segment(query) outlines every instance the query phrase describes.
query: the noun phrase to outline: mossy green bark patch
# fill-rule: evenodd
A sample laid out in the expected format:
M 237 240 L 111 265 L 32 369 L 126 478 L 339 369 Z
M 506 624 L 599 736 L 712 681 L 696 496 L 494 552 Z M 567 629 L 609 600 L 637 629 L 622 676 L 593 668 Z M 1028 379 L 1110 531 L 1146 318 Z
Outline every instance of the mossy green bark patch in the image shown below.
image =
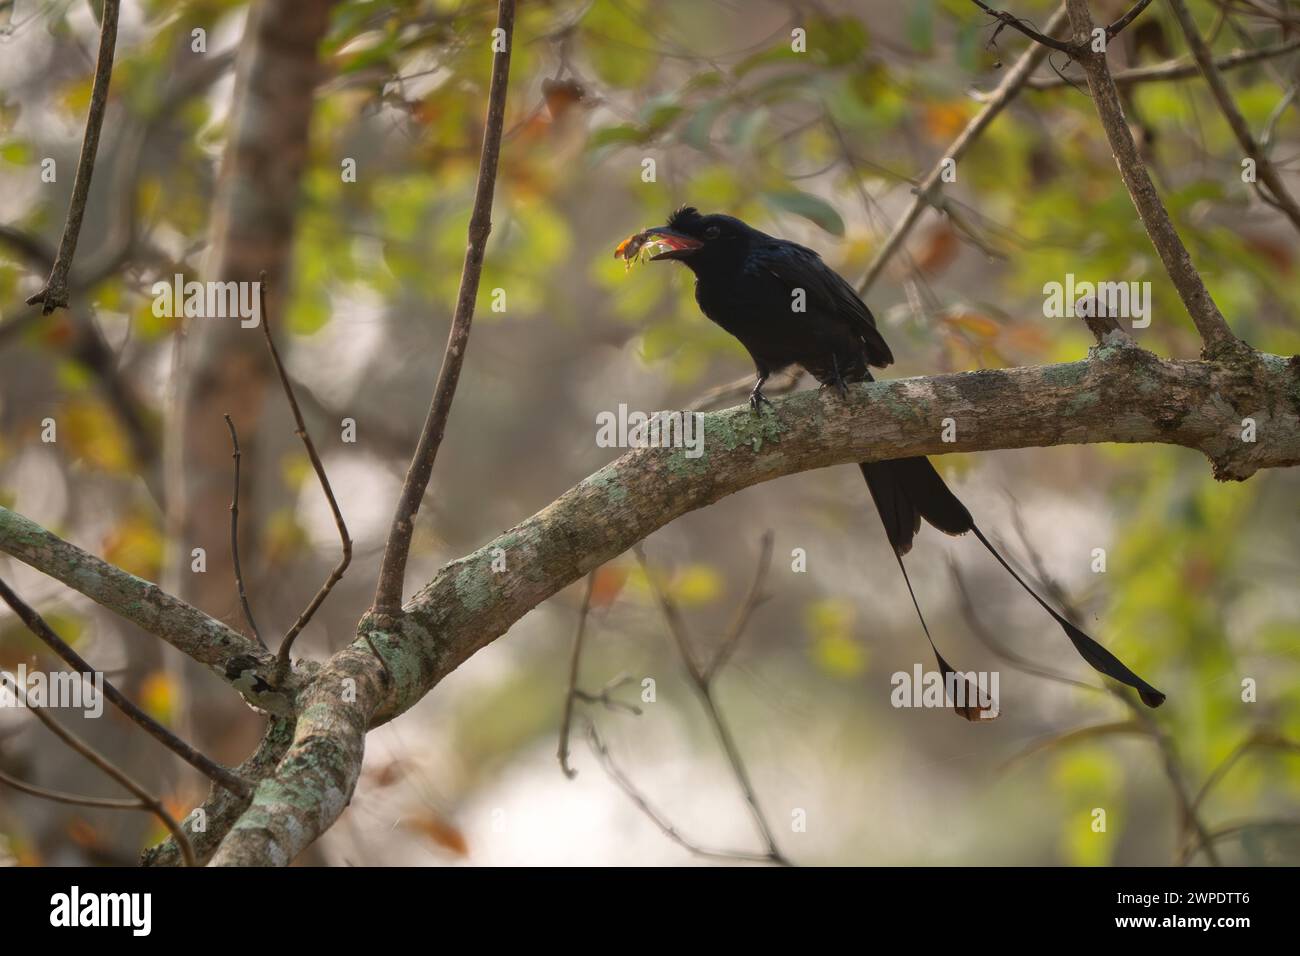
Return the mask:
M 1088 362 L 1081 361 L 1077 362 L 1048 366 L 1043 369 L 1042 378 L 1046 384 L 1057 387 L 1068 387 L 1078 385 L 1086 377 L 1088 370 Z

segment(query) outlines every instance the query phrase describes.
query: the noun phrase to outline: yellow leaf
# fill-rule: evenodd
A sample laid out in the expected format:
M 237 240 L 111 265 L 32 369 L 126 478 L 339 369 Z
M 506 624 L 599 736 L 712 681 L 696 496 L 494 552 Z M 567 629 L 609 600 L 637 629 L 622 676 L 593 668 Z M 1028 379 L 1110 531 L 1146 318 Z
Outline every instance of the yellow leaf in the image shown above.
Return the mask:
M 964 309 L 956 309 L 943 316 L 946 323 L 976 336 L 988 339 L 996 338 L 1000 334 L 1001 326 L 997 321 L 985 315 Z
M 722 577 L 712 566 L 697 564 L 686 567 L 675 576 L 670 589 L 672 595 L 681 605 L 697 605 L 707 603 L 716 599 L 722 591 Z
M 805 624 L 811 638 L 811 652 L 814 660 L 823 670 L 837 677 L 850 678 L 864 672 L 867 661 L 867 651 L 852 635 L 856 611 L 852 604 L 839 598 L 813 602 L 805 611 Z
M 147 580 L 157 580 L 161 572 L 164 554 L 164 541 L 158 529 L 152 521 L 142 514 L 136 512 L 126 517 L 102 542 L 103 557 L 106 561 Z
M 178 698 L 178 689 L 172 677 L 163 671 L 154 671 L 145 678 L 140 687 L 140 706 L 151 716 L 164 725 L 169 725 L 173 718 Z
M 58 439 L 66 442 L 73 454 L 99 469 L 112 472 L 125 472 L 132 464 L 127 442 L 116 420 L 100 402 L 88 399 L 76 399 L 68 402 L 55 417 L 58 424 Z

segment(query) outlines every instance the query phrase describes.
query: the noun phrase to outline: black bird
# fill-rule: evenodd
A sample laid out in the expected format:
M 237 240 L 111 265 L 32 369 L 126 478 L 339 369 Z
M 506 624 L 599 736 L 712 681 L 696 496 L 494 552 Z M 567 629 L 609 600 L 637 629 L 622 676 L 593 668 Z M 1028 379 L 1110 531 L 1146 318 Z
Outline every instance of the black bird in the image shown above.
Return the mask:
M 871 367 L 888 367 L 894 359 L 871 314 L 849 283 L 825 264 L 814 250 L 764 233 L 729 215 L 702 215 L 694 207 L 682 207 L 662 226 L 644 231 L 618 249 L 629 260 L 638 251 L 660 248 L 651 260 L 680 260 L 696 277 L 695 296 L 702 313 L 744 344 L 754 362 L 758 376 L 749 401 L 755 412 L 762 415 L 763 385 L 772 373 L 798 364 L 819 382 L 844 394 L 847 383 L 872 382 Z M 951 536 L 972 532 L 1021 586 L 1058 622 L 1084 660 L 1098 671 L 1136 689 L 1145 705 L 1158 707 L 1166 697 L 1080 629 L 1067 620 L 1026 584 L 976 526 L 969 511 L 946 485 L 926 457 L 915 457 L 859 464 L 885 529 L 923 628 L 945 676 L 953 671 L 934 646 L 901 557 L 909 552 L 922 520 Z M 971 719 L 977 712 L 958 710 Z M 803 312 L 793 306 L 802 297 Z

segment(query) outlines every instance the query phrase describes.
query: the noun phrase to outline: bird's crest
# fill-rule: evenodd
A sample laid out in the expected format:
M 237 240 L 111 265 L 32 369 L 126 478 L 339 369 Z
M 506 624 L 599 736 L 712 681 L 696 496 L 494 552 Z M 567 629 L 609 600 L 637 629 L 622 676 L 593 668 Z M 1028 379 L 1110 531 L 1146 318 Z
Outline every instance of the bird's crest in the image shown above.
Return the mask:
M 702 218 L 696 207 L 685 205 L 676 210 L 668 219 L 667 226 L 672 229 L 682 230 L 694 222 Z

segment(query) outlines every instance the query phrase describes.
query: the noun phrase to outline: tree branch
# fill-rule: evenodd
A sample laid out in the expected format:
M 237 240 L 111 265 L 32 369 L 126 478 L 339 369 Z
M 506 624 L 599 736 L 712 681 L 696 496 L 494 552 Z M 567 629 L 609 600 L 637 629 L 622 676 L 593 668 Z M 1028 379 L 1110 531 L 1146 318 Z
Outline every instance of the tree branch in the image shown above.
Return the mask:
M 596 571 L 594 570 L 587 575 L 587 581 L 579 613 L 578 623 L 570 661 L 568 692 L 566 694 L 557 749 L 557 758 L 566 777 L 570 779 L 575 778 L 577 773 L 568 763 L 570 733 L 575 700 L 579 695 L 578 685 L 579 669 L 596 577 Z
M 1112 74 L 1113 83 L 1121 87 L 1150 82 L 1163 82 L 1190 78 L 1198 75 L 1201 69 L 1196 60 L 1185 58 L 1123 70 Z M 1300 49 L 1300 36 L 1274 45 L 1249 50 L 1240 50 L 1214 58 L 1213 64 L 1220 71 L 1233 70 L 1282 56 Z M 1058 76 L 1032 78 L 1024 84 L 1026 89 L 1039 90 L 1054 89 L 1070 85 L 1069 78 Z M 981 94 L 980 99 L 990 98 L 994 94 Z
M 266 645 L 258 629 L 248 600 L 239 558 L 238 527 L 241 452 L 235 427 L 229 414 L 224 414 L 224 419 L 230 432 L 234 465 L 233 489 L 230 509 L 230 539 L 232 563 L 238 597 L 244 618 L 254 638 L 261 647 L 265 649 Z
M 263 334 L 295 422 L 295 433 L 302 442 L 332 514 L 341 540 L 341 558 L 324 583 L 283 638 L 277 654 L 278 678 L 282 680 L 290 668 L 290 656 L 293 643 L 342 577 L 351 561 L 353 544 L 323 464 L 308 431 L 291 382 L 281 359 L 270 330 L 269 313 L 266 304 L 266 273 L 262 272 L 259 285 Z
M 415 518 L 425 493 L 445 430 L 468 343 L 486 244 L 491 228 L 491 212 L 500 152 L 513 34 L 515 0 L 498 0 L 497 30 L 504 39 L 503 48 L 494 54 L 487 113 L 474 202 L 468 230 L 468 240 L 457 303 L 431 406 L 399 497 L 380 569 L 374 604 L 375 611 L 392 614 L 400 610 L 407 562 Z
M 235 823 L 251 803 L 252 793 L 237 795 L 214 785 L 203 803 L 182 822 L 182 827 L 198 819 L 201 812 L 205 827 L 197 831 L 191 824 L 188 836 L 199 862 L 206 864 Z M 289 747 L 294 727 L 293 718 L 272 717 L 256 751 L 235 770 L 245 780 L 260 782 L 271 775 Z M 141 866 L 178 866 L 184 861 L 181 847 L 174 838 L 170 838 L 142 853 Z
M 991 8 L 980 0 L 971 0 L 975 5 L 1000 23 L 989 42 L 993 44 L 1002 29 L 1009 26 L 1034 41 L 1038 45 L 1072 55 L 1076 52 L 1074 44 L 1056 39 L 1049 35 L 1052 31 L 1050 27 L 1044 32 L 1039 32 L 1024 20 L 1009 13 Z
M 179 845 L 183 860 L 187 866 L 197 865 L 192 847 L 183 831 L 161 801 L 153 796 L 131 777 L 73 732 L 62 726 L 44 708 L 27 704 L 24 688 L 14 684 L 13 689 L 14 693 L 34 716 L 69 747 L 123 787 L 135 797 L 140 809 L 153 813 L 168 830 Z
M 143 711 L 105 679 L 103 683 L 104 696 L 135 723 L 179 757 L 210 779 L 236 794 L 247 795 L 252 792 L 247 783 L 186 743 Z M 21 599 L 4 580 L 0 579 L 0 597 L 13 611 L 30 631 L 79 674 L 89 675 L 95 670 L 50 627 L 43 617 Z
M 770 562 L 772 534 L 769 530 L 764 537 L 755 584 L 737 612 L 735 625 L 710 664 L 703 665 L 696 658 L 679 609 L 650 566 L 639 542 L 633 549 L 661 609 L 667 626 L 685 666 L 692 684 L 721 745 L 759 833 L 767 847 L 767 860 L 780 865 L 791 865 L 777 845 L 774 833 L 759 803 L 757 794 L 737 745 L 714 697 L 712 682 L 719 666 L 731 652 L 758 601 L 757 595 Z
M 248 811 L 228 834 L 213 862 L 289 862 L 332 824 L 347 803 L 358 778 L 366 731 L 403 713 L 470 656 L 493 641 L 536 605 L 680 516 L 763 481 L 826 466 L 929 454 L 1106 442 L 1171 444 L 1198 450 L 1210 458 L 1218 478 L 1242 480 L 1261 468 L 1300 465 L 1300 361 L 1255 353 L 1224 363 L 1163 360 L 1133 345 L 1111 344 L 1094 350 L 1089 361 L 850 385 L 848 400 L 810 390 L 778 401 L 773 413 L 759 417 L 743 406 L 704 416 L 704 455 L 687 459 L 684 449 L 638 447 L 597 472 L 536 514 L 464 558 L 447 564 L 394 618 L 373 612 L 361 620 L 357 640 L 330 659 L 302 693 L 302 711 L 292 742 L 275 776 L 259 785 Z M 946 416 L 965 424 L 956 443 L 943 442 L 940 423 Z M 1256 442 L 1241 441 L 1242 417 L 1256 419 Z M 509 571 L 495 574 L 492 563 L 502 551 L 510 554 Z
M 252 704 L 273 712 L 285 710 L 288 697 L 271 690 L 269 683 L 274 674 L 274 658 L 255 643 L 238 632 L 150 583 L 118 568 L 60 538 L 21 515 L 0 506 L 0 550 L 50 576 L 161 639 L 216 672 L 223 679 L 235 685 Z
M 88 198 L 103 121 L 106 110 L 115 50 L 120 0 L 105 0 L 103 5 L 99 47 L 85 132 L 65 226 L 56 259 L 45 286 L 26 300 L 29 305 L 40 304 L 43 314 L 49 315 L 56 308 L 67 307 L 69 299 L 69 277 Z
M 872 260 L 857 287 L 858 295 L 865 295 L 898 250 L 927 207 L 934 204 L 934 200 L 943 187 L 943 175 L 949 162 L 957 163 L 994 119 L 1015 97 L 1034 71 L 1048 55 L 1048 48 L 1035 43 L 1024 51 L 988 98 L 984 106 L 962 131 L 916 189 L 910 204 Z M 1045 30 L 1049 34 L 1058 30 L 1067 19 L 1063 4 L 1048 21 Z
M 1234 336 L 1196 269 L 1158 194 L 1135 144 L 1117 90 L 1106 63 L 1106 54 L 1094 52 L 1085 42 L 1076 56 L 1083 67 L 1091 94 L 1123 180 L 1147 233 L 1203 341 L 1205 354 L 1211 357 L 1244 347 Z M 1086 38 L 1094 27 L 1087 0 L 1066 0 L 1071 22 L 1076 38 Z
M 1267 188 L 1267 193 L 1260 189 L 1262 197 L 1285 215 L 1296 229 L 1300 229 L 1300 205 L 1287 189 L 1277 169 L 1255 138 L 1232 97 L 1220 73 L 1216 67 L 1210 50 L 1183 0 L 1168 0 L 1169 5 L 1184 35 L 1194 59 L 1225 119 L 1246 156 L 1255 161 L 1258 180 Z

